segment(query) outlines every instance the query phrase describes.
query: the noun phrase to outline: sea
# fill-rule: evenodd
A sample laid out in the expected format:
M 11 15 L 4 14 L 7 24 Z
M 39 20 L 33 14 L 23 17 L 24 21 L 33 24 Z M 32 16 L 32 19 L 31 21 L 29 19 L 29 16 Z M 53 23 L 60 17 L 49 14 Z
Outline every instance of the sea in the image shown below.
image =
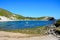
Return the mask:
M 33 28 L 41 26 L 48 26 L 54 24 L 56 22 L 54 20 L 44 21 L 39 20 L 33 21 L 34 20 L 30 20 L 26 21 L 10 21 L 0 22 L 0 29 L 7 30 L 11 30 L 20 29 L 29 28 Z

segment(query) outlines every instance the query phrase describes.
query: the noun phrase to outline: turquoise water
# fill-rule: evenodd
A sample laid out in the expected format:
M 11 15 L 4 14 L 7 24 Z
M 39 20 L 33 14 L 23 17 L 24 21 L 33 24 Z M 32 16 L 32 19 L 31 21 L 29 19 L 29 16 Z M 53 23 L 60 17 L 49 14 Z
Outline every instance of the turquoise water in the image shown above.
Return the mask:
M 47 26 L 53 24 L 54 24 L 55 21 L 51 20 L 53 21 L 12 21 L 4 22 L 0 22 L 0 29 L 9 30 L 17 29 L 28 28 L 32 28 L 40 26 Z

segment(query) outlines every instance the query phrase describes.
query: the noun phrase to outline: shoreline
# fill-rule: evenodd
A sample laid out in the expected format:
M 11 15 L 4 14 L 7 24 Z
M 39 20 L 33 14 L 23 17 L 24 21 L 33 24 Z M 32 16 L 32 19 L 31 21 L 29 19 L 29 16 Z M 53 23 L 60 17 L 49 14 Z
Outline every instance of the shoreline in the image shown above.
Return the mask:
M 56 38 L 56 37 L 52 35 L 48 35 L 38 36 L 28 37 L 28 36 L 32 36 L 28 34 L 16 33 L 9 32 L 1 31 L 0 31 L 0 40 L 58 40 L 58 38 Z M 26 36 L 27 36 L 27 37 L 26 37 Z
M 4 31 L 0 31 L 0 37 L 4 37 L 15 38 L 26 38 L 38 36 L 42 36 L 43 35 L 35 34 L 30 34 L 20 33 L 10 32 Z
M 4 22 L 11 21 L 50 21 L 48 20 L 0 20 L 0 22 Z

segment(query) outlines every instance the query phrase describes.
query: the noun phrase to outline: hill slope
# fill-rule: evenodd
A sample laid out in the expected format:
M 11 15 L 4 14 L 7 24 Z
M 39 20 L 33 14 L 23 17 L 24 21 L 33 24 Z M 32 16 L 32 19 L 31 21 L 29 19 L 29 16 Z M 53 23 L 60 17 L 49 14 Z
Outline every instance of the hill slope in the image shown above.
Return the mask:
M 6 20 L 4 21 L 9 20 L 48 20 L 50 18 L 52 17 L 36 17 L 38 18 L 32 17 L 25 17 L 21 15 L 15 14 L 4 9 L 0 8 L 0 21 L 3 20 L 3 21 Z
M 6 19 L 7 21 L 7 19 L 12 20 L 19 20 L 20 17 L 24 17 L 23 16 L 15 14 L 13 14 L 13 13 L 1 8 L 0 9 L 0 20 Z

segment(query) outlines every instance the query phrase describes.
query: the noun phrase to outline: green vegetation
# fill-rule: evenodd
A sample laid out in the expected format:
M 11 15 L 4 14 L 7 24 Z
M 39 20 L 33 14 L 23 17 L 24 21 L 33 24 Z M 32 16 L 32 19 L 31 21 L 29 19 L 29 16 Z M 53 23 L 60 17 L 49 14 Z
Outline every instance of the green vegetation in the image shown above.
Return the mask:
M 26 17 L 26 19 L 33 20 L 41 20 L 45 18 L 46 17 L 36 17 L 38 18 L 32 17 Z
M 56 28 L 55 29 L 59 31 L 60 31 L 60 19 L 58 19 L 55 24 Z
M 60 26 L 60 19 L 58 19 L 56 23 L 57 24 L 59 24 Z
M 13 13 L 1 8 L 0 9 L 0 16 L 4 16 L 11 19 L 11 17 L 13 17 L 17 19 L 24 17 L 23 16 L 15 14 L 13 14 Z M 15 16 L 14 17 L 14 15 L 15 15 Z
M 56 27 L 59 27 L 60 25 L 60 19 L 58 19 L 55 24 Z
M 28 34 L 38 34 L 42 35 L 47 33 L 48 30 L 47 27 L 38 27 L 34 28 L 29 28 L 23 29 L 11 30 L 7 30 L 5 31 L 11 32 L 15 32 Z
M 11 17 L 12 15 L 12 13 L 6 10 L 0 8 L 0 16 Z
M 19 19 L 24 19 L 25 17 L 21 15 L 15 14 L 17 16 L 13 16 L 16 18 Z
M 1 17 L 0 19 L 1 21 Z
M 4 16 L 8 18 L 13 19 L 10 17 L 13 17 L 17 20 L 41 20 L 45 18 L 46 17 L 36 17 L 38 18 L 34 17 L 25 17 L 21 15 L 15 14 L 13 14 L 13 13 L 1 8 L 0 9 L 0 16 Z

